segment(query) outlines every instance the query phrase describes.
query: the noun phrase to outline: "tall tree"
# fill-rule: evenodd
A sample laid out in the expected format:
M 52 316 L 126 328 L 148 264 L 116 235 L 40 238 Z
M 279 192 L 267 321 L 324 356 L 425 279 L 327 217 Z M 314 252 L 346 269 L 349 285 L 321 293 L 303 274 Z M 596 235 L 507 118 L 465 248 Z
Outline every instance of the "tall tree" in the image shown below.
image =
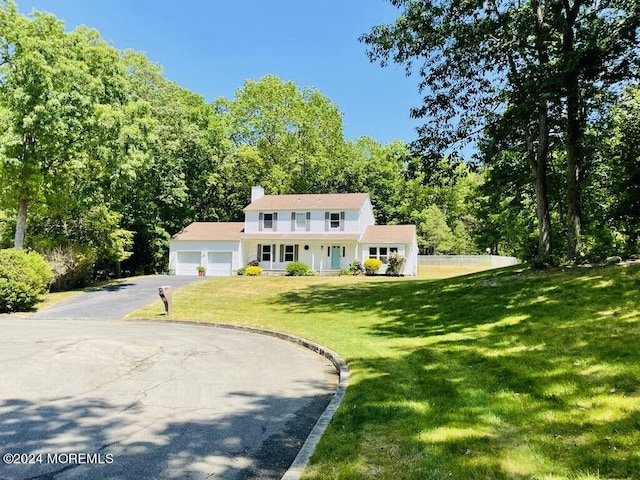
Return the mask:
M 242 88 L 238 89 L 233 100 L 221 99 L 216 100 L 216 109 L 224 116 L 231 137 L 236 146 L 236 154 L 242 150 L 246 154 L 249 148 L 261 160 L 253 164 L 260 170 L 253 175 L 270 193 L 319 192 L 335 191 L 342 185 L 345 145 L 342 128 L 342 116 L 337 107 L 316 89 L 312 88 L 301 89 L 292 81 L 284 81 L 275 76 L 269 75 L 257 81 L 247 80 Z
M 545 16 L 536 2 L 515 5 L 511 2 L 490 1 L 481 3 L 452 0 L 443 2 L 391 0 L 394 5 L 404 10 L 394 25 L 378 26 L 361 39 L 370 46 L 370 58 L 385 65 L 390 61 L 406 64 L 408 74 L 416 69 L 420 77 L 419 90 L 424 93 L 423 105 L 412 110 L 412 115 L 429 121 L 418 131 L 420 137 L 415 145 L 428 158 L 438 159 L 444 150 L 475 138 L 489 127 L 498 132 L 508 126 L 519 131 L 519 140 L 531 169 L 532 180 L 535 186 L 539 236 L 538 255 L 545 258 L 551 254 L 551 228 L 547 192 L 547 182 L 549 87 L 545 69 L 550 60 L 546 57 Z
M 88 164 L 93 161 L 97 138 L 102 137 L 111 129 L 114 113 L 123 103 L 124 72 L 119 61 L 118 52 L 100 39 L 96 32 L 82 27 L 70 33 L 65 32 L 63 23 L 50 14 L 35 13 L 29 18 L 19 14 L 13 1 L 0 4 L 0 105 L 4 127 L 0 141 L 0 181 L 5 207 L 13 206 L 18 214 L 13 246 L 20 249 L 24 244 L 29 208 L 47 203 L 54 208 L 63 209 L 70 201 L 72 180 L 83 175 Z
M 370 57 L 384 65 L 391 61 L 404 64 L 409 74 L 415 71 L 420 75 L 419 90 L 425 93 L 423 105 L 412 110 L 413 116 L 427 119 L 427 123 L 419 130 L 418 148 L 435 158 L 439 152 L 482 132 L 486 135 L 501 135 L 508 127 L 519 134 L 520 142 L 532 168 L 532 179 L 535 186 L 539 235 L 539 256 L 549 256 L 551 230 L 546 181 L 550 131 L 553 125 L 564 139 L 567 162 L 568 256 L 573 259 L 577 255 L 580 224 L 581 139 L 590 113 L 589 102 L 599 92 L 629 77 L 637 69 L 638 48 L 638 3 L 625 0 L 606 0 L 598 2 L 583 0 L 546 0 L 469 2 L 465 0 L 390 0 L 403 11 L 395 24 L 378 26 L 361 39 L 370 46 Z M 495 123 L 502 124 L 502 128 L 488 129 Z
M 112 193 L 112 199 L 117 200 L 118 210 L 124 214 L 124 225 L 136 232 L 133 256 L 127 261 L 125 268 L 133 271 L 156 272 L 165 269 L 170 235 L 192 221 L 218 220 L 216 214 L 220 209 L 219 200 L 212 195 L 211 180 L 219 173 L 226 138 L 222 120 L 202 97 L 186 90 L 166 78 L 160 66 L 150 62 L 142 53 L 124 52 L 123 57 L 130 86 L 127 92 L 129 103 L 138 106 L 137 121 L 129 123 L 128 130 L 130 148 L 139 158 L 138 166 L 127 180 L 129 187 Z
M 567 166 L 567 198 L 568 216 L 567 221 L 568 243 L 567 254 L 570 259 L 575 259 L 581 252 L 580 238 L 582 230 L 582 187 L 585 151 L 583 142 L 590 115 L 597 114 L 601 102 L 595 101 L 609 91 L 639 74 L 640 58 L 640 6 L 639 2 L 624 0 L 605 0 L 596 2 L 588 0 L 560 0 L 559 6 L 551 2 L 551 8 L 555 7 L 557 14 L 553 24 L 559 35 L 558 72 L 565 101 L 566 120 L 565 135 Z

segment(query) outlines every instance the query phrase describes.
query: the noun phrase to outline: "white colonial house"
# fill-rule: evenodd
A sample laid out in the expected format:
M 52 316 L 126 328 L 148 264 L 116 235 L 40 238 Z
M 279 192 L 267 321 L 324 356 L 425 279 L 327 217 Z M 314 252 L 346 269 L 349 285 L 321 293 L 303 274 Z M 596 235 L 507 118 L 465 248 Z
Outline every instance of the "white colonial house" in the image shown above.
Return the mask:
M 365 193 L 345 194 L 315 194 L 265 195 L 263 187 L 252 187 L 252 201 L 245 209 L 245 222 L 193 222 L 171 238 L 170 246 L 169 269 L 177 275 L 197 275 L 199 266 L 205 267 L 206 276 L 229 276 L 255 259 L 265 271 L 284 271 L 288 263 L 295 261 L 303 262 L 318 272 L 335 272 L 348 268 L 353 260 L 363 261 L 369 258 L 378 258 L 384 263 L 380 273 L 385 272 L 388 255 L 393 252 L 406 258 L 403 275 L 416 275 L 418 249 L 415 225 L 376 225 L 369 195 Z

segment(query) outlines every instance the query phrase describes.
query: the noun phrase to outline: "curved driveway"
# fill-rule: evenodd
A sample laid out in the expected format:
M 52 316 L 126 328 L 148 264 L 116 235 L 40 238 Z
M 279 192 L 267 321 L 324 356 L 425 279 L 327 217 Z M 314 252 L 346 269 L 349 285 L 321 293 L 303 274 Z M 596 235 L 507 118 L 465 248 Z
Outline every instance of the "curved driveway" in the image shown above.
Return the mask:
M 105 306 L 94 295 L 84 294 L 50 310 L 29 316 L 0 316 L 0 454 L 31 454 L 10 465 L 0 459 L 0 479 L 223 479 L 280 478 L 288 468 L 308 434 L 336 390 L 336 370 L 328 360 L 297 345 L 269 336 L 197 325 L 86 319 Z M 154 280 L 137 279 L 137 287 L 130 285 L 111 292 L 92 292 L 113 301 L 112 293 L 127 291 L 127 295 L 144 296 L 144 290 L 155 290 L 156 300 L 160 305 Z M 77 316 L 83 296 L 90 308 Z M 178 277 L 151 277 L 163 284 Z M 120 318 L 123 314 L 110 306 L 111 318 Z M 59 318 L 60 311 L 77 320 Z

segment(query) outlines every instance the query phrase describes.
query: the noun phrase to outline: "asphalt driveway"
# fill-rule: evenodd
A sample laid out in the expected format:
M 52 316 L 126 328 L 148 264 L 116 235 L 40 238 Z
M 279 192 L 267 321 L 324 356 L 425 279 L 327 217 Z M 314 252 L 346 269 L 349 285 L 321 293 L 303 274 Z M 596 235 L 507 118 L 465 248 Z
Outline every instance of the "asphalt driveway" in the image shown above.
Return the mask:
M 336 390 L 337 380 L 335 369 L 327 359 L 295 344 L 264 335 L 205 326 L 151 322 L 113 321 L 137 307 L 156 300 L 158 285 L 175 284 L 179 277 L 146 277 L 123 283 L 118 289 L 86 293 L 37 315 L 0 316 L 0 479 L 218 479 L 281 478 Z
M 33 315 L 34 318 L 81 319 L 98 319 L 102 320 L 119 319 L 132 312 L 152 302 L 157 302 L 161 313 L 164 307 L 158 294 L 158 288 L 162 286 L 170 286 L 174 289 L 204 279 L 197 276 L 178 276 L 152 275 L 154 276 L 134 277 L 105 287 L 97 288 L 72 298 Z

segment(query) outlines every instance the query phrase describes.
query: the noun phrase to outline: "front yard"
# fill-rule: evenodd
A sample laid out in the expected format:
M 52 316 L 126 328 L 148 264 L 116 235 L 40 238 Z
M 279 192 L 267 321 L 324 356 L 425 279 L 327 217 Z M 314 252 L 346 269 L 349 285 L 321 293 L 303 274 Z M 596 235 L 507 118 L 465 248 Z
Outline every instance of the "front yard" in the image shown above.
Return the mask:
M 215 278 L 175 291 L 173 319 L 244 324 L 295 333 L 337 351 L 348 363 L 351 374 L 347 395 L 312 458 L 304 478 L 380 479 L 636 479 L 640 470 L 640 324 L 640 265 L 533 272 L 518 266 L 446 279 L 363 277 L 248 277 Z M 134 314 L 138 317 L 164 319 L 160 301 Z

